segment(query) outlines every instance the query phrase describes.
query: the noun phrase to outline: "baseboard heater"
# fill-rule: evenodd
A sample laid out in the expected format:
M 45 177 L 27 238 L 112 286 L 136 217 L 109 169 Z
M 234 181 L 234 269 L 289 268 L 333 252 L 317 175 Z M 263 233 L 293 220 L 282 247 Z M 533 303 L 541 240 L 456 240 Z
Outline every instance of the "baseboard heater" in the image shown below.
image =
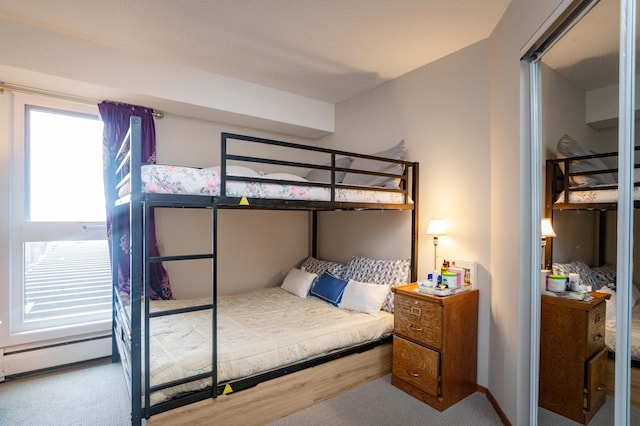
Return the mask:
M 82 339 L 12 351 L 11 348 L 0 349 L 0 381 L 4 381 L 6 377 L 23 374 L 93 359 L 110 356 L 112 351 L 111 334 Z

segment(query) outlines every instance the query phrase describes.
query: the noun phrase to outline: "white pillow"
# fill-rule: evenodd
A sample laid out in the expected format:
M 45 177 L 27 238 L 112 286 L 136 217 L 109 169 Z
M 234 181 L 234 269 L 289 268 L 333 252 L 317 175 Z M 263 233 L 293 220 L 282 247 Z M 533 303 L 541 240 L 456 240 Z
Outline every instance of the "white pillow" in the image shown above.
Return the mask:
M 593 155 L 592 153 L 586 150 L 569 136 L 565 134 L 558 142 L 557 147 L 557 158 L 560 159 L 581 156 Z M 569 179 L 571 186 L 591 186 L 599 184 L 611 184 L 615 183 L 615 177 L 610 173 L 601 173 L 592 175 L 572 176 Z M 573 172 L 587 172 L 594 171 L 605 170 L 608 168 L 603 161 L 598 158 L 589 159 L 575 160 L 570 162 L 570 170 Z
M 311 169 L 304 177 L 310 181 L 313 181 L 327 183 L 331 182 L 331 170 Z M 335 160 L 335 166 L 341 168 L 349 168 L 351 164 L 352 160 L 350 157 L 344 157 Z M 336 184 L 343 182 L 346 172 L 339 171 L 335 173 Z M 330 166 L 332 163 L 325 163 L 324 166 Z
M 296 268 L 292 268 L 287 275 L 282 283 L 281 288 L 289 292 L 302 298 L 306 298 L 313 283 L 317 276 L 317 274 L 304 271 Z
M 365 283 L 352 280 L 349 280 L 338 306 L 345 309 L 369 314 L 373 316 L 377 316 L 387 295 L 390 290 L 390 286 L 369 283 Z
M 259 177 L 260 173 L 254 170 L 247 167 L 235 165 L 228 165 L 226 169 L 227 176 L 238 176 L 255 177 Z M 206 167 L 205 170 L 213 171 L 219 174 L 221 167 L 219 166 L 213 166 L 211 167 Z
M 382 187 L 399 188 L 400 180 L 384 176 L 359 174 L 355 172 L 351 172 L 346 174 L 343 180 L 343 184 L 352 185 L 377 186 Z M 351 163 L 350 168 L 360 170 L 372 171 L 380 173 L 401 174 L 404 172 L 404 165 L 400 164 L 381 161 L 355 157 Z M 407 150 L 405 141 L 401 140 L 398 144 L 384 151 L 378 152 L 372 155 L 374 156 L 399 160 L 407 160 Z
M 261 177 L 268 179 L 284 180 L 297 181 L 304 182 L 308 182 L 308 180 L 300 176 L 288 173 L 271 173 L 269 174 L 264 175 Z

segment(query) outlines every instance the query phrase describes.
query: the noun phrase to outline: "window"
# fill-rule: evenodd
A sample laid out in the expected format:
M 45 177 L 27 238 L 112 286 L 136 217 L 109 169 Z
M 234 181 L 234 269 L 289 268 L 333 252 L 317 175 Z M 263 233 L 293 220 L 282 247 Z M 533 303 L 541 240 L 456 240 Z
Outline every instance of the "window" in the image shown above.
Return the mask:
M 111 301 L 111 275 L 108 243 L 106 238 L 105 203 L 102 173 L 102 125 L 96 106 L 52 99 L 31 95 L 14 94 L 14 134 L 12 150 L 12 183 L 11 308 L 11 335 L 23 337 L 17 341 L 40 339 L 66 336 L 108 329 L 110 323 Z

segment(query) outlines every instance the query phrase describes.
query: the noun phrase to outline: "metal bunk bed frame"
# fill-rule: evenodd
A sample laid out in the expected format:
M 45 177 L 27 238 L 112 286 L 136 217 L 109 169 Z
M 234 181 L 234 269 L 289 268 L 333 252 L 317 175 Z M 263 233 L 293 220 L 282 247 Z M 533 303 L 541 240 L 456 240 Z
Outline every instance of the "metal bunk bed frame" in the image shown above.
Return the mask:
M 606 237 L 605 221 L 607 212 L 617 210 L 617 202 L 569 203 L 569 196 L 570 192 L 591 191 L 599 191 L 617 189 L 618 184 L 577 187 L 571 187 L 570 182 L 570 177 L 579 176 L 595 176 L 613 173 L 617 173 L 617 169 L 604 169 L 576 172 L 572 170 L 573 161 L 585 161 L 610 157 L 617 157 L 617 151 L 597 154 L 558 159 L 546 159 L 545 217 L 552 218 L 555 210 L 585 210 L 597 212 L 598 218 L 598 260 L 601 265 L 605 261 L 604 257 Z M 545 246 L 545 259 L 551 259 L 553 244 L 551 243 Z M 640 209 L 640 201 L 636 200 L 633 208 Z M 636 182 L 633 186 L 640 187 L 640 182 Z M 640 164 L 635 164 L 635 169 L 640 169 Z M 635 147 L 635 152 L 640 151 L 640 147 Z M 562 193 L 562 199 L 559 198 Z
M 332 177 L 330 184 L 305 182 L 305 186 L 322 186 L 331 188 L 331 201 L 305 201 L 250 198 L 248 205 L 239 197 L 159 194 L 142 193 L 140 171 L 142 165 L 140 145 L 141 133 L 141 118 L 134 116 L 130 118 L 130 127 L 116 156 L 119 160 L 115 171 L 118 183 L 115 192 L 125 185 L 130 185 L 129 194 L 121 198 L 115 197 L 112 242 L 119 241 L 118 224 L 128 215 L 130 236 L 130 316 L 117 290 L 119 249 L 112 243 L 113 314 L 112 323 L 112 361 L 122 363 L 131 398 L 131 417 L 133 425 L 139 425 L 152 415 L 224 394 L 226 386 L 232 386 L 233 392 L 252 387 L 261 382 L 365 350 L 390 341 L 391 337 L 334 352 L 327 355 L 249 377 L 218 384 L 216 367 L 209 372 L 154 386 L 149 385 L 150 351 L 141 348 L 150 348 L 149 323 L 151 318 L 208 309 L 216 310 L 217 296 L 217 231 L 218 209 L 249 209 L 308 210 L 312 212 L 312 255 L 317 256 L 318 211 L 370 209 L 411 210 L 411 281 L 417 280 L 418 222 L 418 163 L 334 150 L 228 133 L 221 134 L 221 194 L 225 194 L 227 180 L 258 181 L 299 184 L 295 181 L 280 181 L 226 175 L 227 161 L 231 160 L 329 170 Z M 212 262 L 211 304 L 158 312 L 149 312 L 150 263 L 211 258 Z M 146 236 L 150 230 L 149 213 L 156 208 L 212 208 L 212 253 L 149 257 Z M 397 178 L 401 181 L 400 189 L 378 188 L 374 190 L 403 192 L 407 201 L 409 196 L 413 203 L 397 204 L 335 202 L 335 172 L 355 170 L 335 167 L 336 155 L 392 162 L 404 165 L 404 174 L 398 175 L 358 170 L 358 173 Z M 232 155 L 227 153 L 228 139 L 327 153 L 331 153 L 331 166 L 276 160 L 266 158 Z M 214 385 L 206 390 L 194 392 L 151 406 L 150 397 L 151 392 L 209 377 Z M 212 318 L 212 366 L 217 366 L 216 335 L 216 314 Z M 343 188 L 365 189 L 360 186 L 339 185 Z M 142 292 L 132 290 L 142 288 Z

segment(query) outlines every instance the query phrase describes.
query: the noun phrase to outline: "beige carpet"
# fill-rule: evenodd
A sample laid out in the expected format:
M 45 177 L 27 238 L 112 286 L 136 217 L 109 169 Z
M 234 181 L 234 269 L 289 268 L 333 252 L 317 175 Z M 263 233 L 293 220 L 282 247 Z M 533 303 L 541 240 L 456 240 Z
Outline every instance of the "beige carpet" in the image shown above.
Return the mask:
M 121 366 L 102 359 L 68 368 L 37 375 L 8 380 L 0 384 L 0 426 L 55 426 L 60 425 L 117 426 L 130 424 L 130 402 Z M 390 385 L 390 376 L 386 376 L 272 423 L 271 426 L 346 425 L 501 425 L 500 420 L 485 395 L 477 392 L 443 412 L 438 411 Z M 588 426 L 613 425 L 614 402 L 611 397 Z M 539 425 L 576 425 L 578 424 L 546 410 L 539 409 Z M 631 425 L 640 425 L 640 411 L 633 408 L 631 416 Z

